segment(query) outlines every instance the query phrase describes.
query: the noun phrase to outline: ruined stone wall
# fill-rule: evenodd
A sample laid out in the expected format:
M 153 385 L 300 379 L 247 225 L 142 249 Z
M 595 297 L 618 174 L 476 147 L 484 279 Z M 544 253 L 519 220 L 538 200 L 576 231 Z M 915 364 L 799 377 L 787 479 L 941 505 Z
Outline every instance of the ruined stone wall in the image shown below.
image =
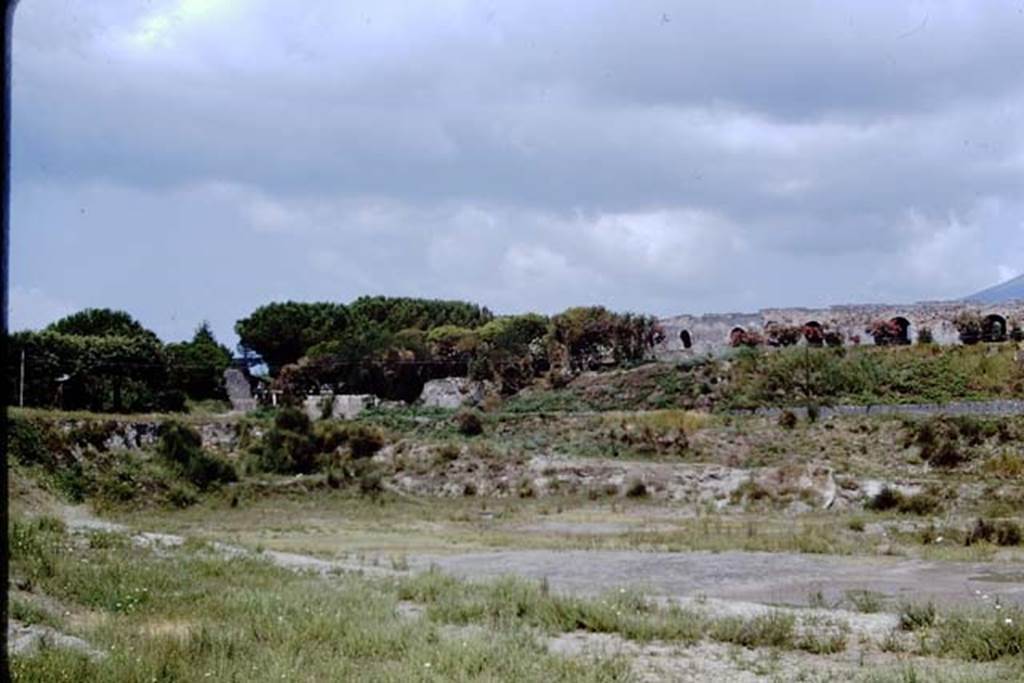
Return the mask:
M 731 348 L 730 338 L 733 331 L 738 328 L 748 332 L 762 333 L 771 322 L 789 326 L 802 326 L 813 322 L 842 333 L 845 345 L 872 345 L 876 342 L 867 331 L 872 323 L 900 318 L 909 322 L 908 337 L 911 343 L 917 341 L 920 329 L 929 328 L 936 343 L 944 345 L 961 344 L 960 333 L 954 322 L 964 312 L 975 313 L 984 318 L 991 315 L 1001 316 L 1010 326 L 1016 323 L 1024 324 L 1024 301 L 986 305 L 962 302 L 931 302 L 903 305 L 848 305 L 817 309 L 801 308 L 765 309 L 753 314 L 717 314 L 697 316 L 683 315 L 660 320 L 666 339 L 654 350 L 658 360 L 675 361 L 720 354 Z

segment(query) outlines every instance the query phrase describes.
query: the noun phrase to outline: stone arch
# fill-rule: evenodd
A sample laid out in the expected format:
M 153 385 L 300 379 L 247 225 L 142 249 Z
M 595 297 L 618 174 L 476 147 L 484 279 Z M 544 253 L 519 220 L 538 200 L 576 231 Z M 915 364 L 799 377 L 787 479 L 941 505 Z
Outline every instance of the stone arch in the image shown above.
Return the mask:
M 809 346 L 816 347 L 820 347 L 824 345 L 825 338 L 823 326 L 817 320 L 811 320 L 803 325 L 802 330 L 803 336 Z
M 909 345 L 911 342 L 911 323 L 907 318 L 900 316 L 896 316 L 889 321 L 898 327 L 898 333 L 894 339 L 893 343 L 897 345 Z
M 1006 318 L 997 314 L 991 314 L 982 319 L 981 339 L 985 342 L 1004 342 L 1008 337 L 1008 326 Z
M 680 333 L 679 337 L 684 349 L 691 349 L 693 344 L 691 335 L 688 330 L 684 329 Z

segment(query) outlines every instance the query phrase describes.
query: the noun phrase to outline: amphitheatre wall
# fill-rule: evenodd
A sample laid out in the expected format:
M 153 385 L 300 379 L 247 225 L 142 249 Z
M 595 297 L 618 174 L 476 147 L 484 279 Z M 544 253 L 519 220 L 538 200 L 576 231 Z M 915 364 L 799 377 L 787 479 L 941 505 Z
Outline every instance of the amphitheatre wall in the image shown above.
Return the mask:
M 930 330 L 934 342 L 945 346 L 964 343 L 955 321 L 964 314 L 974 314 L 984 321 L 1000 325 L 1006 334 L 1017 324 L 1024 324 L 1024 300 L 1015 302 L 985 305 L 966 302 L 928 302 L 904 305 L 846 305 L 823 308 L 804 308 L 764 309 L 756 313 L 711 314 L 698 316 L 682 315 L 659 320 L 665 333 L 665 340 L 655 348 L 655 355 L 659 360 L 674 361 L 723 353 L 734 345 L 733 341 L 735 332 L 764 334 L 766 327 L 772 324 L 803 328 L 810 325 L 840 333 L 843 345 L 874 345 L 875 340 L 868 330 L 879 321 L 898 322 L 905 331 L 904 343 L 914 343 L 922 329 Z M 801 339 L 800 344 L 807 344 L 806 339 Z

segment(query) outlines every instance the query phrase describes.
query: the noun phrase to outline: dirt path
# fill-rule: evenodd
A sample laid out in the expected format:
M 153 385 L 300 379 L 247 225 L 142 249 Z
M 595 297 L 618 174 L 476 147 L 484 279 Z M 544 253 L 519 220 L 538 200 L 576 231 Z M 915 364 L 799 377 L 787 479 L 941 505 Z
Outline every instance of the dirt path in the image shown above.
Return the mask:
M 1024 562 L 975 563 L 947 562 L 881 557 L 824 556 L 792 553 L 589 551 L 517 550 L 440 555 L 421 555 L 408 558 L 409 570 L 415 572 L 434 566 L 454 576 L 483 579 L 511 575 L 546 581 L 558 591 L 594 595 L 628 586 L 642 589 L 654 595 L 684 599 L 705 598 L 742 603 L 803 606 L 811 604 L 841 605 L 850 591 L 871 591 L 885 597 L 883 608 L 894 609 L 902 602 L 932 602 L 948 606 L 1003 604 L 1024 605 Z M 212 547 L 226 555 L 258 555 L 283 568 L 326 574 L 352 570 L 376 576 L 406 573 L 363 562 L 328 560 L 300 554 L 274 551 L 255 553 L 238 546 L 217 542 Z M 65 508 L 62 514 L 70 527 L 85 530 L 128 531 L 125 527 L 95 518 L 85 507 Z M 134 542 L 146 545 L 180 546 L 185 540 L 180 535 L 144 533 L 133 535 Z
M 1024 563 L 955 563 L 875 557 L 869 558 L 825 556 L 781 553 L 709 552 L 668 553 L 625 551 L 510 551 L 410 558 L 410 565 L 413 570 L 435 565 L 446 573 L 469 578 L 488 578 L 510 574 L 537 579 L 547 579 L 553 588 L 575 593 L 594 594 L 629 586 L 641 587 L 653 594 L 684 598 L 704 597 L 771 604 L 804 605 L 818 592 L 829 605 L 843 600 L 846 591 L 870 590 L 888 596 L 891 609 L 901 601 L 922 602 L 930 600 L 943 605 L 959 605 L 995 603 L 1024 605 Z

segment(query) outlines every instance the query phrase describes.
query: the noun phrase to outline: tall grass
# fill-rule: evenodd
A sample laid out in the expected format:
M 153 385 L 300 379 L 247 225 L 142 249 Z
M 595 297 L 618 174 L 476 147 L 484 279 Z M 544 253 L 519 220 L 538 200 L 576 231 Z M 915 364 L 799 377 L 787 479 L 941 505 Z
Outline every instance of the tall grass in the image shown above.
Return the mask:
M 543 641 L 514 621 L 484 633 L 449 636 L 434 622 L 411 621 L 399 616 L 396 591 L 352 575 L 328 582 L 290 573 L 254 559 L 225 559 L 194 548 L 161 554 L 107 537 L 94 544 L 77 540 L 52 521 L 32 522 L 16 521 L 12 528 L 12 573 L 32 581 L 35 590 L 57 599 L 71 614 L 93 613 L 103 618 L 79 621 L 93 626 L 64 625 L 106 653 L 106 657 L 95 661 L 66 650 L 45 647 L 38 654 L 12 657 L 11 670 L 15 681 L 153 681 L 242 680 L 493 681 L 498 680 L 611 682 L 631 679 L 626 663 L 616 658 L 568 660 L 549 654 Z

